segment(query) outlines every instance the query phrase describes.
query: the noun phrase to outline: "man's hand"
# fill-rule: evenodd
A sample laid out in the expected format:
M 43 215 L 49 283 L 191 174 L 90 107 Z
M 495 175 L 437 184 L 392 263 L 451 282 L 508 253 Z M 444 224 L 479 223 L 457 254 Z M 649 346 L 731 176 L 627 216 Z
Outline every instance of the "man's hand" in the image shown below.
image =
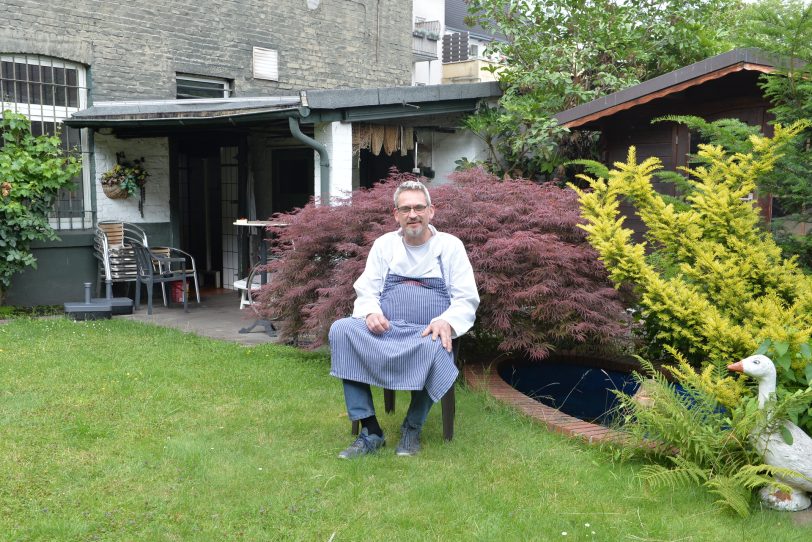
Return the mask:
M 372 333 L 377 334 L 381 334 L 390 329 L 390 324 L 387 318 L 383 314 L 377 313 L 369 313 L 366 317 L 365 321 L 368 328 Z
M 450 325 L 446 320 L 438 319 L 429 324 L 429 325 L 422 333 L 421 337 L 424 337 L 430 334 L 432 335 L 432 340 L 436 340 L 439 335 L 441 343 L 448 352 L 452 352 L 452 329 Z

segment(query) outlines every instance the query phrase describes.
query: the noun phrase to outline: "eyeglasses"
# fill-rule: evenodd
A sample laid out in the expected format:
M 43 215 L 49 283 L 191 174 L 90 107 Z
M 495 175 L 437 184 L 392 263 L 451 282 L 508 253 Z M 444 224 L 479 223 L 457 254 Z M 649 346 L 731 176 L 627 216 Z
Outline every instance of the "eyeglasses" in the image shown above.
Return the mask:
M 428 206 L 424 205 L 417 205 L 413 206 L 400 206 L 396 208 L 399 213 L 405 215 L 410 214 L 412 210 L 417 214 L 422 214 L 427 210 Z

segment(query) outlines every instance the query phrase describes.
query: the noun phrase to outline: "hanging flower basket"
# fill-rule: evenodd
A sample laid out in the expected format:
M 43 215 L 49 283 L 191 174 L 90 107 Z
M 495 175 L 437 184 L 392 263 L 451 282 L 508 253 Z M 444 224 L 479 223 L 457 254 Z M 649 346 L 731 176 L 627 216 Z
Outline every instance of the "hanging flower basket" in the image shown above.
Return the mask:
M 131 195 L 119 185 L 102 184 L 103 193 L 110 199 L 126 199 Z
M 138 193 L 140 197 L 139 204 L 139 210 L 143 218 L 143 205 L 146 181 L 149 175 L 143 166 L 144 158 L 136 159 L 131 162 L 126 161 L 124 153 L 116 153 L 117 161 L 115 166 L 101 175 L 100 180 L 104 194 L 111 199 L 125 199 Z

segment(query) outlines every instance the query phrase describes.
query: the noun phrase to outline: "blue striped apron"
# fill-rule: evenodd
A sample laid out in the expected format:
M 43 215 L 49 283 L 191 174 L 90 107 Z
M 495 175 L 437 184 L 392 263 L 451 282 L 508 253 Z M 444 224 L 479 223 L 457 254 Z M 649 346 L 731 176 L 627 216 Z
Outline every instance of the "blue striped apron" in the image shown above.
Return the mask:
M 361 382 L 394 390 L 425 390 L 434 402 L 438 402 L 453 384 L 458 374 L 452 355 L 444 349 L 439 338 L 432 340 L 431 335 L 421 337 L 422 332 L 432 319 L 443 313 L 450 306 L 450 297 L 443 278 L 430 278 L 416 279 L 388 273 L 380 300 L 383 313 L 390 322 L 390 329 L 380 335 L 372 333 L 367 327 L 364 318 L 344 318 L 337 321 L 331 326 L 329 336 L 332 358 L 331 375 L 339 378 Z

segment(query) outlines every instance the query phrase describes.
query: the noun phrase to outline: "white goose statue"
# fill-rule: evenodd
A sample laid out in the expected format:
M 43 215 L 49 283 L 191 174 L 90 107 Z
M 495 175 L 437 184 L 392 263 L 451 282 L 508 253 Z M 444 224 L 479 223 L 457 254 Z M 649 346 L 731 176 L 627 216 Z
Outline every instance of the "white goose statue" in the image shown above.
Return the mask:
M 790 495 L 768 486 L 761 488 L 759 493 L 763 502 L 771 508 L 787 511 L 797 511 L 807 509 L 812 502 L 806 492 L 812 492 L 812 438 L 800 428 L 789 421 L 785 421 L 784 426 L 792 436 L 792 444 L 787 444 L 778 431 L 770 433 L 764 432 L 754 436 L 753 442 L 758 452 L 762 454 L 765 464 L 790 469 L 806 477 L 806 479 L 797 477 L 788 478 L 780 476 L 779 480 L 794 489 Z M 776 386 L 776 369 L 771 359 L 763 355 L 754 355 L 728 366 L 729 370 L 746 374 L 757 381 L 759 407 L 763 408 L 772 395 L 774 397 Z

